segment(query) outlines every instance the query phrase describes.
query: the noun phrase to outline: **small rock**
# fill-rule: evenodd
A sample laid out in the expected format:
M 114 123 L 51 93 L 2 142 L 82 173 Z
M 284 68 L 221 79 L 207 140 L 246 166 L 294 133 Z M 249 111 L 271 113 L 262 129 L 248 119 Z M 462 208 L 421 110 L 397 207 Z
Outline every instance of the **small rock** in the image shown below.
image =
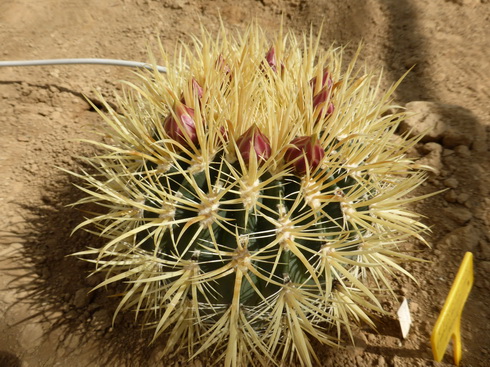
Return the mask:
M 85 281 L 89 286 L 94 287 L 103 281 L 103 277 L 102 279 L 99 274 L 94 274 L 96 275 L 92 275 L 88 277 L 87 277 Z
M 462 145 L 469 147 L 482 135 L 478 133 L 479 125 L 475 116 L 468 110 L 460 106 L 424 101 L 415 101 L 406 104 L 408 117 L 400 126 L 401 132 L 410 132 L 410 135 L 425 134 L 422 142 L 434 141 L 441 142 L 444 147 L 453 148 Z
M 452 203 L 458 202 L 457 201 L 457 196 L 454 190 L 449 190 L 444 194 L 444 198 L 447 202 Z
M 443 149 L 441 145 L 434 142 L 430 142 L 423 145 L 421 149 L 421 153 L 426 155 L 417 162 L 417 163 L 429 166 L 433 169 L 436 176 L 439 176 L 442 168 L 442 162 L 441 158 Z
M 52 77 L 57 78 L 60 76 L 60 70 L 58 69 L 54 69 L 49 72 L 49 73 Z M 55 92 L 50 89 L 51 92 L 55 93 Z
M 441 154 L 443 149 L 441 145 L 435 142 L 429 142 L 425 144 L 424 144 L 421 149 L 423 154 L 429 154 L 433 152 L 439 153 L 439 155 Z
M 377 339 L 377 336 L 373 334 L 369 334 L 367 337 L 367 339 L 369 343 L 369 344 L 373 344 L 376 343 Z
M 31 137 L 27 135 L 21 135 L 17 136 L 17 141 L 20 142 L 27 142 L 31 141 Z
M 487 139 L 487 134 L 484 128 L 483 124 L 479 125 L 478 125 L 474 135 L 475 135 L 475 139 L 472 145 L 472 150 L 479 153 L 483 153 L 488 151 L 489 147 L 489 145 Z
M 400 129 L 402 133 L 410 132 L 410 136 L 414 136 L 422 134 L 425 134 L 421 142 L 437 141 L 440 140 L 445 129 L 445 123 L 443 117 L 438 111 L 438 107 L 436 103 L 423 101 L 414 101 L 406 104 L 406 107 L 408 116 L 400 125 Z
M 459 183 L 457 179 L 455 178 L 448 178 L 443 181 L 444 185 L 449 188 L 453 188 L 454 189 L 458 187 Z
M 379 356 L 377 364 L 377 366 L 382 367 L 387 365 L 386 361 L 384 357 L 385 356 Z
M 477 248 L 480 238 L 479 230 L 472 225 L 466 225 L 468 226 L 458 228 L 454 230 L 444 237 L 441 241 L 444 245 L 449 247 L 451 249 L 457 249 L 474 252 Z
M 472 143 L 473 139 L 474 138 L 470 136 L 455 129 L 447 129 L 443 134 L 442 145 L 445 147 L 450 148 L 454 148 L 457 146 L 465 145 L 468 146 Z
M 471 157 L 471 152 L 467 145 L 459 145 L 454 148 L 455 153 L 460 157 L 464 158 L 468 158 Z
M 444 208 L 444 212 L 446 216 L 453 220 L 457 223 L 461 225 L 465 224 L 471 220 L 473 216 L 472 212 L 468 209 L 463 207 L 451 205 L 446 208 Z
M 411 301 L 409 303 L 409 308 L 411 312 L 411 313 L 416 314 L 418 313 L 419 309 L 419 304 L 417 302 Z
M 450 156 L 454 154 L 454 150 L 448 149 L 450 148 L 445 148 L 443 151 L 442 155 L 445 157 L 446 157 Z
M 462 193 L 458 195 L 456 200 L 457 200 L 458 203 L 463 204 L 467 201 L 468 201 L 469 197 L 470 196 L 466 193 Z
M 350 346 L 346 348 L 348 352 L 355 356 L 359 356 L 363 354 L 368 345 L 366 336 L 363 333 L 359 333 L 353 337 L 354 341 L 354 345 Z
M 83 308 L 87 306 L 90 302 L 93 297 L 93 293 L 89 293 L 91 289 L 87 288 L 81 288 L 76 291 L 73 301 L 73 305 L 77 308 Z

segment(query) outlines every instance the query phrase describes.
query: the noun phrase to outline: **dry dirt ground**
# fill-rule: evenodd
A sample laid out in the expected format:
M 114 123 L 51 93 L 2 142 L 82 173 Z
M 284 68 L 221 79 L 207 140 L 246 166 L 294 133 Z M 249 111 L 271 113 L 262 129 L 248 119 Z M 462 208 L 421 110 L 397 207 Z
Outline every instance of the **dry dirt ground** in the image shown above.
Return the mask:
M 447 187 L 446 192 L 417 205 L 416 209 L 427 217 L 425 222 L 433 228 L 429 249 L 417 243 L 410 245 L 420 258 L 430 262 L 406 264 L 419 283 L 400 277 L 393 280 L 399 299 L 387 299 L 383 302 L 390 314 L 377 320 L 377 332 L 361 325 L 356 335 L 357 346 L 339 350 L 318 348 L 324 366 L 451 366 L 452 358 L 449 350 L 441 364 L 433 361 L 430 346 L 430 333 L 465 252 L 470 250 L 475 256 L 475 283 L 462 317 L 463 367 L 490 366 L 490 234 L 490 157 L 488 147 L 490 128 L 490 3 L 486 0 L 267 0 L 215 1 L 193 0 L 0 0 L 0 60 L 75 57 L 100 57 L 147 61 L 147 48 L 156 50 L 157 34 L 170 50 L 177 40 L 188 40 L 191 33 L 198 33 L 200 21 L 214 32 L 218 27 L 220 13 L 225 25 L 231 29 L 243 29 L 254 17 L 269 32 L 278 29 L 281 19 L 298 34 L 312 27 L 316 32 L 323 20 L 323 47 L 330 44 L 347 45 L 348 55 L 363 41 L 362 59 L 375 68 L 383 68 L 386 86 L 397 79 L 411 67 L 415 66 L 395 95 L 399 103 L 419 114 L 403 128 L 431 127 L 430 135 L 412 153 L 431 165 L 437 169 L 420 193 L 433 192 Z M 56 167 L 76 169 L 76 155 L 90 154 L 90 149 L 69 139 L 90 137 L 87 126 L 101 121 L 82 96 L 94 97 L 93 89 L 98 89 L 110 100 L 118 80 L 132 78 L 130 69 L 96 66 L 52 66 L 24 68 L 0 68 L 0 277 L 0 367 L 72 366 L 206 366 L 208 361 L 188 361 L 165 357 L 160 363 L 159 344 L 147 346 L 148 336 L 135 325 L 130 314 L 119 317 L 112 326 L 110 314 L 118 302 L 103 290 L 86 294 L 98 279 L 85 279 L 91 266 L 66 256 L 94 242 L 94 238 L 80 231 L 71 236 L 71 230 L 82 218 L 80 212 L 66 206 L 81 196 L 72 185 L 72 179 Z M 403 295 L 409 299 L 414 322 L 407 340 L 401 339 L 395 312 Z

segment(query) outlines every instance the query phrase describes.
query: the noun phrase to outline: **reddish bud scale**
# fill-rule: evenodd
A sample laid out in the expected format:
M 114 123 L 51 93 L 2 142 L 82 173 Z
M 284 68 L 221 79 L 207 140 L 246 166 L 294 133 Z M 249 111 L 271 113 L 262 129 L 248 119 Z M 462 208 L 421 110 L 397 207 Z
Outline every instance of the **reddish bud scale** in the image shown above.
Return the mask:
M 318 120 L 321 116 L 326 107 L 326 110 L 324 116 L 324 117 L 328 117 L 329 116 L 334 112 L 335 108 L 333 102 L 329 102 L 329 103 L 327 107 L 323 104 L 326 102 L 328 98 L 328 94 L 326 95 L 322 92 L 315 96 L 313 100 L 313 107 L 314 111 L 318 108 L 320 108 L 317 118 Z
M 315 109 L 326 102 L 329 96 L 329 92 L 325 87 L 322 91 L 313 97 L 313 108 Z
M 323 69 L 323 75 L 321 85 L 321 89 L 319 93 L 313 95 L 313 100 L 312 102 L 314 111 L 318 108 L 320 108 L 318 116 L 319 119 L 325 108 L 325 103 L 332 97 L 333 81 L 327 69 Z M 331 101 L 326 108 L 325 117 L 330 116 L 334 111 L 334 105 Z M 315 75 L 310 81 L 310 85 L 314 94 L 317 88 L 317 78 Z
M 284 158 L 286 163 L 292 163 L 293 168 L 295 173 L 299 175 L 303 175 L 306 173 L 308 165 L 310 171 L 315 170 L 320 164 L 325 154 L 324 148 L 322 146 L 318 141 L 316 137 L 308 136 L 304 136 L 293 139 L 290 144 L 294 146 L 287 149 Z
M 196 144 L 198 140 L 196 130 L 196 125 L 194 119 L 194 110 L 179 102 L 174 108 L 178 119 L 180 120 L 180 125 L 176 120 L 173 114 L 171 114 L 165 119 L 164 124 L 164 129 L 169 137 L 186 147 L 190 147 L 190 142 Z M 181 130 L 184 129 L 186 134 Z
M 319 89 L 323 89 L 326 87 L 327 91 L 331 91 L 333 87 L 333 80 L 330 75 L 329 71 L 325 68 L 323 71 L 322 83 Z M 317 82 L 317 78 L 315 75 L 310 81 L 310 85 L 313 90 L 314 93 L 316 88 Z
M 265 161 L 270 157 L 271 153 L 271 147 L 269 139 L 260 131 L 258 127 L 254 124 L 243 134 L 237 139 L 236 143 L 239 151 L 246 164 L 249 164 L 251 148 L 252 147 L 255 152 L 259 162 Z
M 199 84 L 195 78 L 192 78 L 191 83 L 193 95 L 197 95 L 197 96 L 200 101 L 203 95 L 203 89 L 200 84 Z M 180 100 L 181 103 L 185 104 L 187 101 L 186 102 L 184 96 L 182 93 Z
M 266 56 L 266 60 L 268 64 L 275 73 L 277 70 L 277 63 L 275 53 L 275 49 L 272 45 L 271 47 L 267 53 Z
M 200 84 L 199 84 L 195 78 L 192 78 L 192 87 L 193 93 L 197 95 L 198 99 L 201 99 L 203 96 L 203 89 Z
M 223 126 L 221 126 L 219 130 L 221 136 L 224 142 L 228 142 L 228 133 L 225 127 Z

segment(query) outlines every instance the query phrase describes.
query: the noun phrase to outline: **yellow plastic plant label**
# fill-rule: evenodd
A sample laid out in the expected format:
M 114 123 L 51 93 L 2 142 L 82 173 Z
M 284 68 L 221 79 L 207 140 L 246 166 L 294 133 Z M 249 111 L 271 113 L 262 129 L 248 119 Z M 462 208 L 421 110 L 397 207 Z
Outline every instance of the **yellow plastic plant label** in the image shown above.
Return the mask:
M 454 361 L 456 365 L 459 365 L 462 355 L 461 333 L 460 330 L 462 311 L 471 289 L 474 281 L 473 262 L 473 254 L 468 251 L 465 255 L 454 281 L 444 305 L 432 332 L 431 338 L 431 342 L 434 359 L 440 363 L 445 353 L 448 344 L 451 337 L 453 337 Z

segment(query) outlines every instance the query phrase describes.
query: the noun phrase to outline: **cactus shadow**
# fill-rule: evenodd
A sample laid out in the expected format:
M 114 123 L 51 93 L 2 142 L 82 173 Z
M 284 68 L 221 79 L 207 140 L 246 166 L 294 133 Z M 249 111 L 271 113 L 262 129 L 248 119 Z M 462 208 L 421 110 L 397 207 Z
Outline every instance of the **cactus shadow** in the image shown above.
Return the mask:
M 74 185 L 74 178 L 61 172 L 56 185 L 45 188 L 44 205 L 20 205 L 29 218 L 25 218 L 29 225 L 22 233 L 12 233 L 11 238 L 23 239 L 22 246 L 16 246 L 14 250 L 6 254 L 6 263 L 11 267 L 1 269 L 3 273 L 9 275 L 12 280 L 8 285 L 8 291 L 17 293 L 15 301 L 9 305 L 6 314 L 15 309 L 28 306 L 27 316 L 11 325 L 12 328 L 35 322 L 43 325 L 44 333 L 40 347 L 54 348 L 54 352 L 61 348 L 60 359 L 75 356 L 81 356 L 77 360 L 80 366 L 92 366 L 97 365 L 114 366 L 118 365 L 147 366 L 149 357 L 158 344 L 158 339 L 153 346 L 148 346 L 152 333 L 141 329 L 135 322 L 132 313 L 123 313 L 111 324 L 112 315 L 118 303 L 118 297 L 111 298 L 107 296 L 122 291 L 117 286 L 96 290 L 87 295 L 88 291 L 101 281 L 101 278 L 86 278 L 94 267 L 70 255 L 89 246 L 98 246 L 102 241 L 95 236 L 82 230 L 72 233 L 73 228 L 84 220 L 84 214 L 81 210 L 66 206 L 80 199 L 83 194 Z M 55 335 L 56 342 L 49 341 Z M 3 241 L 9 241 L 7 234 Z
M 428 73 L 428 65 L 430 62 L 427 58 L 429 52 L 423 35 L 421 34 L 418 20 L 420 9 L 416 9 L 416 5 L 410 0 L 386 1 L 387 10 L 389 43 L 384 54 L 384 60 L 389 77 L 393 82 L 399 79 L 408 69 L 412 68 L 411 72 L 407 75 L 402 84 L 397 90 L 397 99 L 406 102 L 416 100 L 425 100 L 429 99 L 435 95 L 435 91 L 431 87 L 431 77 Z
M 417 210 L 428 219 L 424 222 L 432 228 L 432 234 L 428 239 L 431 249 L 419 246 L 424 251 L 423 256 L 429 263 L 410 266 L 409 270 L 421 281 L 421 285 L 409 286 L 421 308 L 420 316 L 430 328 L 434 325 L 451 284 L 455 274 L 466 251 L 472 252 L 474 256 L 474 268 L 478 269 L 490 260 L 490 248 L 485 214 L 489 211 L 490 155 L 488 147 L 490 139 L 490 131 L 473 112 L 461 106 L 445 103 L 448 94 L 436 89 L 430 69 L 432 51 L 427 50 L 427 38 L 420 32 L 419 16 L 421 9 L 416 9 L 414 2 L 408 0 L 386 1 L 390 22 L 390 51 L 385 60 L 390 78 L 394 81 L 409 67 L 416 65 L 397 90 L 397 97 L 401 102 L 426 101 L 433 105 L 432 110 L 444 124 L 444 131 L 433 139 L 431 149 L 421 144 L 418 148 L 418 155 L 434 156 L 427 163 L 436 163 L 438 174 L 429 178 L 428 185 L 419 190 L 423 194 L 443 189 L 449 189 L 445 193 L 429 198 L 417 206 Z M 476 273 L 474 287 L 465 307 L 465 316 L 463 320 L 463 338 L 475 341 L 466 345 L 468 352 L 464 361 L 469 364 L 481 364 L 480 353 L 488 334 L 481 324 L 481 320 L 490 319 L 490 309 L 480 307 L 487 302 L 490 285 L 485 278 L 485 272 Z M 418 343 L 428 342 L 430 335 L 424 335 Z M 450 178 L 456 185 L 446 183 Z M 380 350 L 381 353 L 390 353 L 390 350 Z M 451 360 L 446 352 L 445 361 Z
M 14 354 L 6 351 L 0 351 L 0 367 L 21 367 L 22 364 L 20 359 Z

